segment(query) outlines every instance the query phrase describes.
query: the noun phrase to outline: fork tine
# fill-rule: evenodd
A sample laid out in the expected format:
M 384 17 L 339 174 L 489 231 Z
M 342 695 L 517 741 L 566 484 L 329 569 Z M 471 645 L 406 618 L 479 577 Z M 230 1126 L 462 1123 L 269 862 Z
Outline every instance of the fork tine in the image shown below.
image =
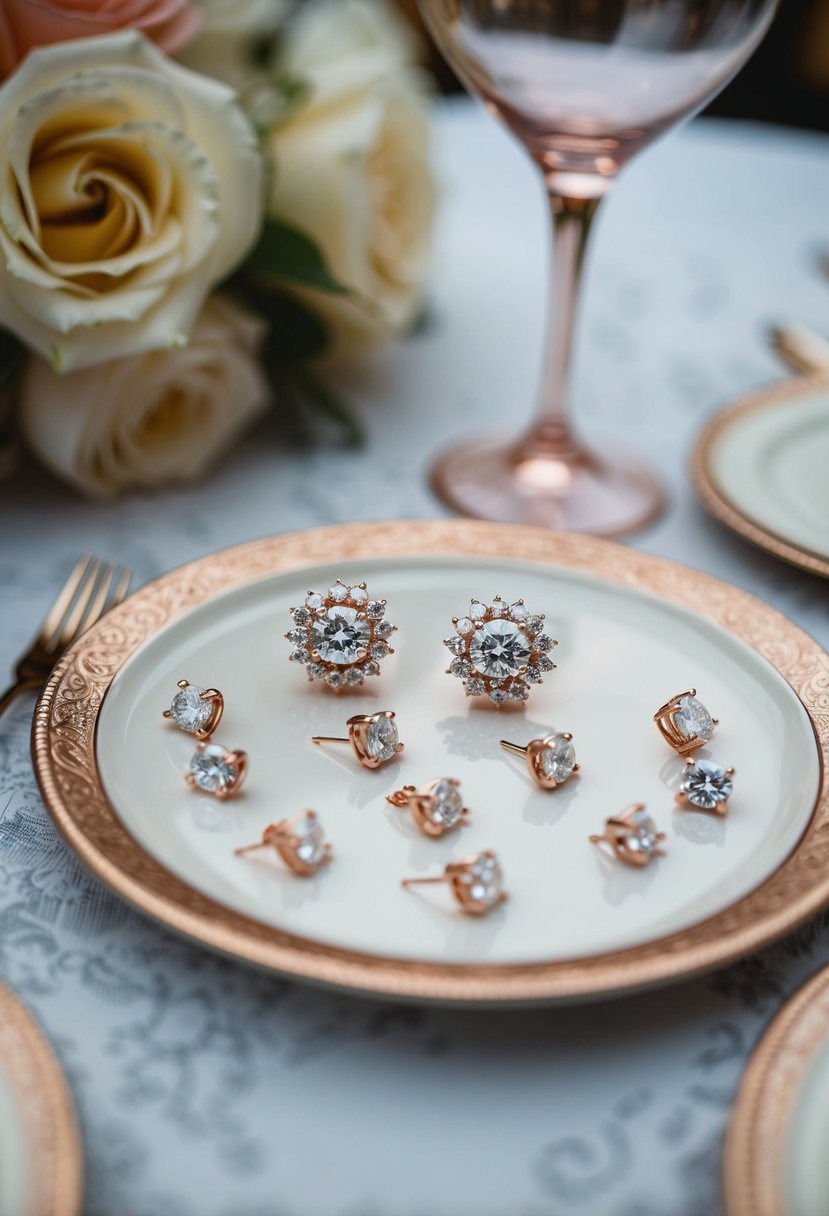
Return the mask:
M 131 568 L 123 567 L 121 570 L 121 577 L 112 595 L 110 603 L 107 610 L 111 610 L 120 604 L 125 598 L 128 592 L 132 574 Z
M 116 567 L 109 563 L 102 563 L 95 592 L 89 601 L 86 610 L 78 622 L 70 640 L 84 632 L 103 615 L 108 595 L 116 574 Z
M 65 617 L 55 638 L 54 645 L 46 648 L 52 650 L 56 648 L 62 650 L 66 648 L 77 634 L 81 622 L 94 593 L 102 563 L 99 559 L 93 559 L 91 565 L 87 570 L 80 586 L 74 603 Z
M 87 554 L 80 557 L 54 603 L 42 623 L 39 631 L 38 640 L 41 645 L 46 647 L 58 629 L 92 560 L 91 556 Z

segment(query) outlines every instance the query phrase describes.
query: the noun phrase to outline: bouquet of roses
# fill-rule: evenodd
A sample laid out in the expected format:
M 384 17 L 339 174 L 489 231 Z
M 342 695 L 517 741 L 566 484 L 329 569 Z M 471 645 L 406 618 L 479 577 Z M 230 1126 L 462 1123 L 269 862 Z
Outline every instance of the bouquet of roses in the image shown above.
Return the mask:
M 35 456 L 66 480 L 93 496 L 199 476 L 267 409 L 295 425 L 313 407 L 352 433 L 351 419 L 315 369 L 316 360 L 362 349 L 411 327 L 421 307 L 435 192 L 428 164 L 428 132 L 414 34 L 383 0 L 311 0 L 288 9 L 284 0 L 0 0 L 0 389 L 9 408 L 8 429 L 22 436 Z

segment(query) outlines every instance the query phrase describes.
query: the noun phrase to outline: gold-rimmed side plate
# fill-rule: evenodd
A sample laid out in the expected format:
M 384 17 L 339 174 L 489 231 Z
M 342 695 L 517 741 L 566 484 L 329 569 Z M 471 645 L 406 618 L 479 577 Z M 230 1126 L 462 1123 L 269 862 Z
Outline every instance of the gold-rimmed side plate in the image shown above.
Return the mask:
M 12 992 L 0 983 L 0 1211 L 6 1216 L 80 1216 L 83 1184 L 83 1155 L 73 1104 L 60 1065 L 37 1023 Z
M 741 1082 L 729 1124 L 723 1161 L 727 1216 L 825 1216 L 829 1191 L 829 1161 L 826 1150 L 829 1133 L 829 966 L 818 972 L 785 1003 L 755 1048 Z
M 822 768 L 829 741 L 829 655 L 791 622 L 761 601 L 695 571 L 596 539 L 485 523 L 420 521 L 352 525 L 281 536 L 238 547 L 183 567 L 143 589 L 86 634 L 56 669 L 38 705 L 32 734 L 35 765 L 46 804 L 65 838 L 94 873 L 147 913 L 209 946 L 288 975 L 362 992 L 426 1000 L 490 1003 L 586 998 L 660 983 L 722 964 L 786 932 L 829 900 L 829 803 Z M 444 675 L 446 625 L 466 597 L 498 594 L 545 608 L 559 664 L 522 713 L 500 714 L 466 702 L 460 683 Z M 375 689 L 341 697 L 306 683 L 281 640 L 288 605 L 337 576 L 379 587 L 400 626 L 396 654 Z M 696 684 L 721 722 L 716 744 L 740 778 L 726 821 L 674 809 L 673 793 L 683 767 L 659 738 L 650 715 L 673 691 Z M 243 796 L 222 806 L 188 792 L 181 778 L 193 741 L 163 725 L 160 713 L 179 677 L 222 688 L 226 702 L 221 741 L 248 750 L 251 771 Z M 491 847 L 502 857 L 512 899 L 483 922 L 471 924 L 439 901 L 400 891 L 399 878 L 432 871 L 461 853 Z M 320 813 L 337 858 L 318 879 L 303 883 L 232 854 L 270 822 L 310 805 Z M 428 841 L 384 807 L 406 764 L 405 780 L 444 773 L 460 778 L 472 815 L 461 840 Z M 639 874 L 604 868 L 586 836 L 633 798 L 647 802 L 660 828 L 669 829 L 668 856 Z M 334 732 L 350 714 L 394 707 L 407 745 L 404 761 L 375 773 L 312 746 L 311 735 Z M 550 796 L 513 768 L 498 745 L 508 719 L 532 736 L 563 728 L 573 733 L 584 777 Z
M 695 447 L 692 470 L 695 488 L 702 505 L 717 519 L 745 539 L 769 553 L 814 574 L 829 578 L 829 479 L 825 476 L 829 461 L 829 376 L 823 374 L 789 380 L 741 398 L 715 415 L 704 428 Z

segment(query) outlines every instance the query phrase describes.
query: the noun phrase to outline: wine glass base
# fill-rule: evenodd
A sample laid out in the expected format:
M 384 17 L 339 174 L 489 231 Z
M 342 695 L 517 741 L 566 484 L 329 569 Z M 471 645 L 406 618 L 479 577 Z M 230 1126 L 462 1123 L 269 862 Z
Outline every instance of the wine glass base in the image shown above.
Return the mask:
M 612 459 L 578 446 L 565 454 L 529 453 L 523 446 L 503 437 L 489 437 L 452 448 L 438 459 L 430 473 L 431 486 L 440 500 L 462 515 L 493 521 L 534 525 L 551 529 L 609 536 L 631 533 L 650 525 L 662 514 L 666 504 L 665 492 L 656 476 L 639 461 L 614 447 Z

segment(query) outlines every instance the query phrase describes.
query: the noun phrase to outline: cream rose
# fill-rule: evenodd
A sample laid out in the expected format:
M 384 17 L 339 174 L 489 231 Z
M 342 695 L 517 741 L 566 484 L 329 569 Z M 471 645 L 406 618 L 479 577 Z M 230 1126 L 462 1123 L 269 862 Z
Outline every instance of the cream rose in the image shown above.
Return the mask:
M 208 291 L 240 262 L 257 237 L 261 213 L 261 158 L 249 123 L 229 88 L 176 65 L 135 31 L 50 46 L 33 52 L 0 88 L 0 323 L 62 370 L 185 343 Z
M 181 482 L 201 476 L 225 454 L 237 436 L 268 408 L 269 389 L 257 358 L 265 330 L 264 322 L 228 298 L 216 294 L 208 300 L 196 322 L 187 348 L 145 353 L 58 376 L 44 360 L 32 356 L 23 377 L 20 398 L 20 426 L 27 443 L 39 459 L 65 480 L 88 494 L 102 498 L 126 489 Z
M 269 214 L 302 228 L 318 242 L 333 274 L 354 293 L 351 299 L 306 293 L 333 330 L 335 354 L 400 332 L 412 322 L 421 306 L 428 265 L 436 188 L 429 164 L 429 133 L 421 78 L 407 62 L 414 44 L 399 32 L 403 25 L 383 6 L 363 0 L 311 0 L 287 31 L 284 67 L 310 82 L 310 100 L 271 134 L 272 180 L 268 202 Z
M 237 88 L 244 84 L 255 70 L 252 52 L 258 41 L 271 35 L 279 28 L 290 7 L 289 0 L 202 0 L 203 25 L 201 29 L 177 55 L 180 62 L 193 69 L 224 81 Z

